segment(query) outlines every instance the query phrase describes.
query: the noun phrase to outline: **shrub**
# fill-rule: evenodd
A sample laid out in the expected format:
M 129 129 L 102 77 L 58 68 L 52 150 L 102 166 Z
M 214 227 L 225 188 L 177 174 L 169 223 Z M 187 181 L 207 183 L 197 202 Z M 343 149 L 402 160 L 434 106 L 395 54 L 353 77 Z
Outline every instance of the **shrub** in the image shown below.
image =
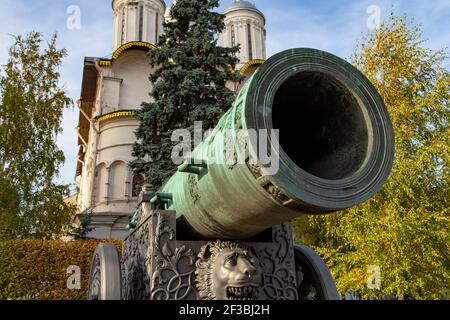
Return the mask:
M 99 243 L 108 242 L 116 245 L 120 254 L 122 245 L 122 241 L 103 240 L 93 240 L 66 242 L 60 241 L 27 240 L 18 240 L 0 242 L 0 300 L 19 300 L 23 299 L 30 300 L 86 300 L 91 260 L 96 247 Z M 81 290 L 68 290 L 67 285 L 67 279 L 71 276 L 67 272 L 68 267 L 74 265 L 81 268 Z

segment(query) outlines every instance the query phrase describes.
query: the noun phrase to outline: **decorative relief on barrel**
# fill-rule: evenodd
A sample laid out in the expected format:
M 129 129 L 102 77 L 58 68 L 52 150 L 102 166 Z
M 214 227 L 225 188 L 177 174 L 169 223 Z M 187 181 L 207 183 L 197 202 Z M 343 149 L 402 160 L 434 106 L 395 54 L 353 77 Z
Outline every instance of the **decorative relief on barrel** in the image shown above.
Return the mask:
M 193 174 L 189 174 L 188 180 L 189 192 L 191 197 L 194 204 L 198 202 L 200 200 L 200 196 L 198 188 L 198 179 L 197 175 Z
M 246 161 L 248 167 L 255 177 L 256 178 L 258 178 L 262 176 L 261 168 L 258 162 L 257 161 L 250 158 Z
M 243 127 L 243 115 L 244 103 L 244 99 L 242 99 L 241 97 L 236 101 L 235 118 L 235 123 L 236 129 L 242 129 Z
M 280 188 L 276 186 L 271 183 L 269 183 L 264 186 L 264 189 L 282 204 L 283 204 L 291 199 L 290 198 L 286 196 Z
M 209 242 L 201 248 L 196 265 L 196 282 L 198 291 L 201 299 L 206 300 L 257 300 L 261 284 L 261 271 L 258 260 L 251 248 L 235 242 L 223 241 Z
M 229 169 L 233 169 L 236 165 L 238 161 L 237 155 L 235 150 L 236 142 L 235 138 L 236 136 L 236 132 L 233 128 L 233 120 L 230 114 L 226 120 L 224 127 L 223 134 L 224 140 L 223 153 L 224 159 L 226 164 Z
M 247 166 L 262 187 L 274 198 L 282 205 L 286 207 L 290 208 L 294 210 L 301 210 L 301 206 L 293 199 L 289 197 L 283 192 L 281 188 L 271 183 L 268 177 L 263 175 L 260 164 L 255 160 L 249 158 L 246 162 Z

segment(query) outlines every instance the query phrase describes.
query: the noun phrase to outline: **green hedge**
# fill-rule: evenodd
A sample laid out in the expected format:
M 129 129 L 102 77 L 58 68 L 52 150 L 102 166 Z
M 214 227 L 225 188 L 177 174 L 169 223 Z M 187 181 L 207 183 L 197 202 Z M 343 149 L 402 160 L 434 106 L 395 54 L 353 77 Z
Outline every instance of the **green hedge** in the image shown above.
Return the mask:
M 103 242 L 113 243 L 117 246 L 120 254 L 122 242 L 109 240 L 101 241 L 90 240 L 69 242 L 57 241 L 25 240 L 0 242 L 0 300 L 12 299 L 41 300 L 86 300 L 91 259 L 97 245 Z M 68 290 L 67 281 L 70 275 L 66 271 L 70 265 L 80 266 L 81 272 L 81 290 Z

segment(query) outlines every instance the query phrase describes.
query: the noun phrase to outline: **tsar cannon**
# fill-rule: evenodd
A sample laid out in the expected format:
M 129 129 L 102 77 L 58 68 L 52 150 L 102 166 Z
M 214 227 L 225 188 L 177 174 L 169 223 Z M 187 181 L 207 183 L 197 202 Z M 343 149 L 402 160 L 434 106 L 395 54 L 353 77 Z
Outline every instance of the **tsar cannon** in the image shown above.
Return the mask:
M 290 221 L 304 214 L 326 214 L 350 208 L 366 201 L 381 189 L 392 169 L 394 154 L 394 137 L 389 115 L 381 97 L 369 80 L 351 64 L 329 53 L 312 49 L 290 49 L 271 57 L 244 84 L 237 97 L 233 108 L 224 115 L 214 130 L 192 153 L 158 192 L 143 190 L 138 209 L 131 223 L 132 230 L 124 242 L 121 259 L 113 245 L 102 244 L 98 247 L 93 258 L 89 289 L 89 299 L 205 300 L 340 299 L 333 279 L 325 263 L 311 248 L 294 244 Z

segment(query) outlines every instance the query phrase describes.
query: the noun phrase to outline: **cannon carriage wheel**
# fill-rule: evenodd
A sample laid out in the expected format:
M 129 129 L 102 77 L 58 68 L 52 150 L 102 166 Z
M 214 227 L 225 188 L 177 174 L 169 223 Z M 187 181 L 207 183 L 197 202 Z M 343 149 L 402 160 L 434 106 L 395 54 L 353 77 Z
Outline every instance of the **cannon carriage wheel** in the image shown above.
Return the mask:
M 115 245 L 106 243 L 102 243 L 97 246 L 92 259 L 88 291 L 88 300 L 121 300 L 121 268 L 120 261 L 117 249 Z
M 298 284 L 299 282 L 298 292 L 300 300 L 341 300 L 340 296 L 338 292 L 333 278 L 327 266 L 320 256 L 315 251 L 308 247 L 303 245 L 298 245 L 294 247 L 295 262 L 298 273 Z

